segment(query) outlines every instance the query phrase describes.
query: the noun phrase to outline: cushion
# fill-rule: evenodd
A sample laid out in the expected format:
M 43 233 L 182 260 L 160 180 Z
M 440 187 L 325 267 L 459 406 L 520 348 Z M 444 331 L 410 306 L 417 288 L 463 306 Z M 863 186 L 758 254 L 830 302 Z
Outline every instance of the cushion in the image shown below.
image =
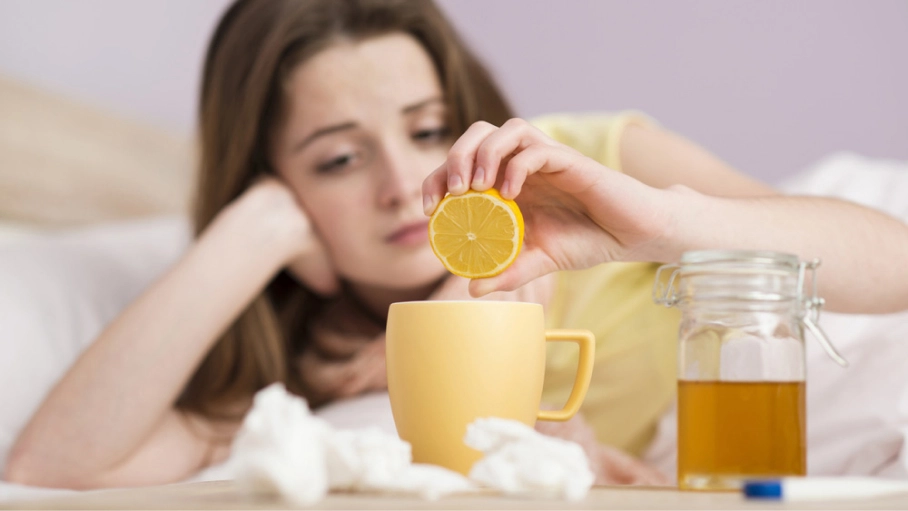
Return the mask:
M 120 222 L 54 233 L 33 233 L 13 243 L 0 244 L 0 324 L 4 325 L 0 343 L 0 438 L 0 466 L 4 466 L 7 454 L 18 433 L 51 388 L 81 352 L 120 311 L 175 261 L 190 240 L 189 223 L 179 217 L 162 217 L 151 219 Z
M 192 179 L 192 157 L 191 142 L 160 129 L 127 120 L 8 78 L 0 77 L 0 217 L 0 221 L 13 221 L 42 226 L 71 226 L 152 215 L 184 213 L 187 209 Z

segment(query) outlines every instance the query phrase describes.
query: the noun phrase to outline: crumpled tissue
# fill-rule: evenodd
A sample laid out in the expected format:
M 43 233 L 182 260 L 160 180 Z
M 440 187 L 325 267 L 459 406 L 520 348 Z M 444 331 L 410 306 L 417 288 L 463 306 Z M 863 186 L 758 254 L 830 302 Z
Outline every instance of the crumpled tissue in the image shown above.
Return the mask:
M 240 490 L 250 493 L 276 493 L 295 505 L 307 505 L 320 501 L 330 490 L 347 491 L 379 491 L 416 494 L 427 499 L 436 499 L 448 494 L 475 490 L 477 486 L 458 473 L 436 466 L 412 464 L 410 445 L 394 436 L 375 429 L 336 431 L 324 420 L 312 415 L 305 400 L 288 393 L 281 384 L 273 384 L 256 394 L 252 409 L 247 415 L 234 441 L 228 464 Z
M 468 426 L 464 442 L 469 446 L 484 453 L 484 458 L 474 464 L 469 475 L 472 480 L 507 494 L 518 495 L 549 495 L 573 501 L 584 499 L 596 478 L 590 468 L 588 459 L 582 447 L 576 443 L 542 434 L 521 422 L 497 418 L 483 418 L 476 420 Z
M 312 416 L 305 401 L 289 394 L 281 384 L 274 384 L 257 393 L 251 410 L 245 417 L 241 428 L 234 440 L 228 465 L 240 489 L 251 493 L 266 492 L 279 494 L 294 504 L 306 504 L 316 502 L 325 496 L 329 488 L 328 473 L 326 467 L 328 444 L 332 434 L 330 426 L 323 420 Z
M 410 445 L 397 437 L 377 429 L 335 430 L 325 421 L 311 413 L 305 400 L 287 392 L 282 384 L 273 384 L 256 394 L 253 405 L 234 441 L 227 465 L 241 491 L 249 493 L 276 493 L 294 505 L 308 505 L 320 501 L 330 491 L 364 491 L 414 494 L 433 500 L 449 494 L 469 492 L 486 487 L 508 494 L 556 496 L 571 500 L 583 499 L 595 479 L 583 450 L 578 444 L 546 436 L 517 421 L 494 418 L 479 419 L 468 426 L 465 444 L 486 454 L 484 458 L 475 464 L 468 479 L 458 473 L 435 465 L 413 464 Z

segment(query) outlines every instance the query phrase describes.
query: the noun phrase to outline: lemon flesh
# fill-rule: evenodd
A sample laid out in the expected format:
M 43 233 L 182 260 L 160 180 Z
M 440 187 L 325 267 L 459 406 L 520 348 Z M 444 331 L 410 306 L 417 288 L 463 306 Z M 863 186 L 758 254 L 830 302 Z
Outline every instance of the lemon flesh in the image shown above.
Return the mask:
M 451 273 L 471 279 L 492 277 L 501 273 L 515 260 L 521 248 L 524 232 L 524 222 L 521 212 L 514 201 L 502 198 L 495 189 L 482 192 L 470 191 L 462 195 L 448 195 L 441 201 L 429 221 L 429 240 L 434 253 Z

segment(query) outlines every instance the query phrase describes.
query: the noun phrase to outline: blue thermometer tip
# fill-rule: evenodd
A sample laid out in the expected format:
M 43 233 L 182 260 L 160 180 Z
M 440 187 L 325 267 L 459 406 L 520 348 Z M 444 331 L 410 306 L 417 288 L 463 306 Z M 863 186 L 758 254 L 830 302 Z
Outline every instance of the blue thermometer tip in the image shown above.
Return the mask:
M 763 480 L 761 481 L 749 481 L 744 484 L 743 490 L 745 497 L 753 499 L 782 499 L 782 482 L 778 480 Z

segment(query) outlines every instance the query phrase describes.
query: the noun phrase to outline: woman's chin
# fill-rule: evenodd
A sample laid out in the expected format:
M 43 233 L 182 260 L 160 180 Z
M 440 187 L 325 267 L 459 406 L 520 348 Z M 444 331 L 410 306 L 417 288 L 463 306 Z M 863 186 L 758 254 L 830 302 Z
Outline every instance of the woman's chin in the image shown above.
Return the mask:
M 434 271 L 403 271 L 396 274 L 389 273 L 386 278 L 382 278 L 385 287 L 389 289 L 402 290 L 432 289 L 444 278 L 450 274 L 439 264 L 439 268 L 435 268 Z
M 384 287 L 397 290 L 418 289 L 433 286 L 449 274 L 442 264 L 430 249 L 428 251 L 408 257 L 397 258 L 394 262 L 384 266 L 384 271 L 379 275 Z
M 421 291 L 430 293 L 441 280 L 450 275 L 433 253 L 430 258 L 425 257 L 417 258 L 402 258 L 377 267 L 373 264 L 368 270 L 363 265 L 358 272 L 348 272 L 346 277 L 350 282 L 375 289 L 384 289 L 390 291 Z

